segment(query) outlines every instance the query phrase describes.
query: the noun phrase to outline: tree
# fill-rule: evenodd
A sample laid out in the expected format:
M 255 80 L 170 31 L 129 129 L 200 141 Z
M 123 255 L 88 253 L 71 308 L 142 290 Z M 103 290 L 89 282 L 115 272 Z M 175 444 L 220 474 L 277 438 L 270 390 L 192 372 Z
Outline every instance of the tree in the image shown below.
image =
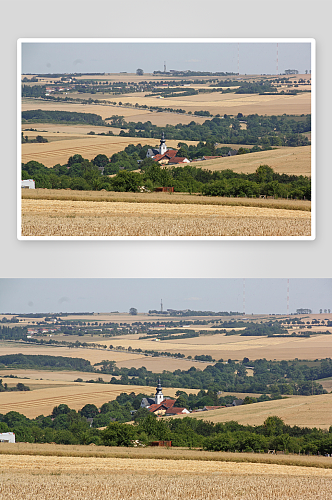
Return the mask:
M 119 423 L 117 422 L 113 422 L 101 433 L 103 445 L 110 446 L 133 446 L 132 441 L 137 438 L 137 434 L 136 430 L 133 426 Z
M 132 315 L 137 315 L 137 311 L 138 313 L 137 309 L 132 307 L 131 309 L 130 307 L 129 313 Z
M 80 411 L 81 416 L 88 418 L 93 418 L 98 415 L 99 412 L 97 407 L 93 404 L 86 404 Z
M 142 76 L 144 73 L 143 69 L 139 68 L 136 70 L 136 74 L 140 76 Z

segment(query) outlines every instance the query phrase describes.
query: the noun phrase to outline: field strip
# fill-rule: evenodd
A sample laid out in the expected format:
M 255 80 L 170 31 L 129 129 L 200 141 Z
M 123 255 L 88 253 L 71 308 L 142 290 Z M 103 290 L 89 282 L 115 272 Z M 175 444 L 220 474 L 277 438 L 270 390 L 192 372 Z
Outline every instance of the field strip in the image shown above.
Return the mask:
M 142 460 L 144 455 L 139 458 L 104 457 L 56 456 L 6 455 L 0 454 L 1 470 L 7 468 L 11 471 L 35 471 L 50 473 L 55 470 L 62 473 L 84 472 L 90 474 L 109 472 L 136 472 L 143 467 L 147 471 L 159 473 L 204 474 L 222 473 L 247 475 L 258 474 L 267 474 L 307 476 L 309 472 L 308 467 L 297 465 L 288 465 L 272 463 L 256 463 L 244 462 L 219 461 L 211 460 L 184 460 L 145 458 L 143 466 Z M 310 475 L 332 478 L 332 470 L 328 468 L 314 467 L 310 466 Z
M 106 215 L 119 216 L 133 215 L 133 207 L 135 216 L 157 215 L 165 217 L 174 215 L 183 217 L 202 216 L 238 217 L 287 218 L 297 218 L 310 219 L 310 212 L 297 210 L 277 209 L 258 207 L 251 207 L 212 205 L 203 205 L 189 204 L 165 203 L 161 204 L 152 202 L 148 203 L 142 202 L 134 205 L 129 202 L 121 202 L 115 201 L 111 203 L 107 202 L 56 200 L 40 200 L 22 199 L 22 214 L 44 214 L 51 211 L 53 215 L 95 215 L 102 216 Z

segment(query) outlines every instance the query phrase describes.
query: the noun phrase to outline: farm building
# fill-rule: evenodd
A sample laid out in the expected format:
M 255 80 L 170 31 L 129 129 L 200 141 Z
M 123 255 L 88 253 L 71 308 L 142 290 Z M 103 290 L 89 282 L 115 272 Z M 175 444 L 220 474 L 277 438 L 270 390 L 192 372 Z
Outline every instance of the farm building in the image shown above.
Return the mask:
M 12 432 L 7 432 L 5 433 L 0 433 L 0 442 L 7 443 L 15 443 L 15 434 Z
M 22 180 L 21 183 L 21 188 L 35 189 L 35 181 L 32 179 L 28 179 L 26 180 Z

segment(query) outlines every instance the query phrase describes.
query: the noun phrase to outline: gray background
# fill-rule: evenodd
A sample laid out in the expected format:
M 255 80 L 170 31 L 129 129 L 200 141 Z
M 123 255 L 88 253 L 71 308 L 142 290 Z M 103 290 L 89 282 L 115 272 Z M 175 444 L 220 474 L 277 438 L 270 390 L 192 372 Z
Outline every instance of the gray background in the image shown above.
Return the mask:
M 330 55 L 331 46 L 329 2 L 322 0 L 316 2 L 291 0 L 274 2 L 266 0 L 228 2 L 207 0 L 199 2 L 195 0 L 142 1 L 99 1 L 71 0 L 54 2 L 36 0 L 28 1 L 14 0 L 7 4 L 1 36 L 2 60 L 1 96 L 2 94 L 0 211 L 1 239 L 1 266 L 0 277 L 243 277 L 331 277 L 331 170 L 330 149 L 331 72 Z M 317 236 L 315 241 L 81 241 L 17 241 L 16 233 L 16 40 L 30 37 L 211 37 L 288 37 L 315 38 L 317 45 Z

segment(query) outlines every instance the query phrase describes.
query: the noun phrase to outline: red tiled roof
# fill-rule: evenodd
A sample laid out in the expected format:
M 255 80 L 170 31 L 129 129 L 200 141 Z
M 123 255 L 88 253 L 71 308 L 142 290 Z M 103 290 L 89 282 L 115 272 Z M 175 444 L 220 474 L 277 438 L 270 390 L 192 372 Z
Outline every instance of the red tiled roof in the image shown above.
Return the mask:
M 172 408 L 175 403 L 176 400 L 174 399 L 165 399 L 159 404 L 153 404 L 148 407 L 149 411 L 154 412 L 158 410 L 166 409 Z
M 180 163 L 185 162 L 183 161 L 188 159 L 186 157 L 173 157 L 170 161 L 170 163 Z
M 166 414 L 170 415 L 171 414 L 182 414 L 185 409 L 186 411 L 186 408 L 173 407 L 171 408 L 170 409 L 166 411 Z
M 177 150 L 168 150 L 163 154 L 158 154 L 153 157 L 154 162 L 155 161 L 159 161 L 163 159 L 170 159 L 176 156 Z
M 176 156 L 177 150 L 167 150 L 164 155 L 165 156 L 169 157 L 167 158 L 171 158 L 175 156 Z

